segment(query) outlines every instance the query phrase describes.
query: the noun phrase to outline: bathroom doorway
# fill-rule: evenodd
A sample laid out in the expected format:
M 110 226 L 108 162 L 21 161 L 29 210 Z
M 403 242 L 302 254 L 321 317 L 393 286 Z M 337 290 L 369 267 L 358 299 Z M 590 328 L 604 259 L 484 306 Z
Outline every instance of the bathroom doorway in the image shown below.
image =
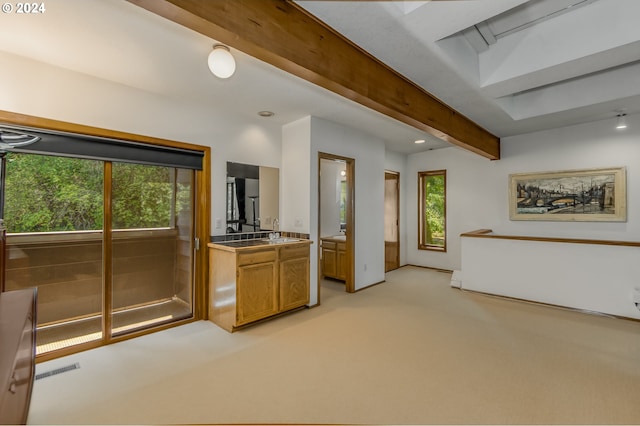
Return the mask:
M 384 197 L 385 211 L 384 217 L 385 225 L 385 272 L 399 268 L 400 264 L 400 252 L 399 229 L 400 207 L 399 196 L 400 176 L 398 172 L 385 171 L 385 199 Z
M 355 292 L 354 265 L 354 236 L 355 232 L 354 181 L 355 159 L 324 153 L 319 153 L 318 182 L 318 283 L 318 303 L 320 303 L 320 291 L 323 280 L 338 285 L 343 285 L 346 292 Z

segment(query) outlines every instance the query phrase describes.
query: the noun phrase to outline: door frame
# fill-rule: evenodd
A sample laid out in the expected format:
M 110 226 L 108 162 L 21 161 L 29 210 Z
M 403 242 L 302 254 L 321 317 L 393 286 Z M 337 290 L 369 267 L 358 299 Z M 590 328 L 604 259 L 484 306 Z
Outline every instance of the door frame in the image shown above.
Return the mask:
M 318 202 L 318 240 L 320 240 L 321 232 L 321 176 L 320 178 L 322 160 L 339 161 L 344 161 L 346 164 L 346 237 L 345 243 L 346 271 L 345 289 L 349 293 L 355 293 L 355 270 L 354 266 L 355 252 L 355 159 L 338 155 L 322 152 L 318 152 L 318 170 L 317 174 L 318 190 L 317 196 Z M 321 252 L 320 241 L 318 241 L 317 248 L 317 284 L 317 293 L 318 306 L 321 302 L 321 282 L 322 278 L 321 267 Z
M 395 228 L 396 228 L 397 241 L 396 260 L 397 268 L 391 269 L 389 271 L 399 268 L 400 266 L 400 207 L 400 174 L 401 173 L 389 170 L 385 170 L 385 183 L 388 176 L 393 176 L 396 183 L 396 212 L 397 216 Z M 386 269 L 386 239 L 385 242 L 385 273 L 388 272 Z

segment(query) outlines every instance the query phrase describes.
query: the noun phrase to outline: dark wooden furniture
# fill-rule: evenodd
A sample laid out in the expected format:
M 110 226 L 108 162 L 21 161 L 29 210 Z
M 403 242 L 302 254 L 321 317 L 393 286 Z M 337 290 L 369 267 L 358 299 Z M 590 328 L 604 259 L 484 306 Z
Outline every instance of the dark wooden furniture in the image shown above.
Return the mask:
M 0 420 L 0 424 L 26 424 L 33 385 L 35 369 L 35 354 L 36 298 L 37 292 L 35 288 L 0 293 Z

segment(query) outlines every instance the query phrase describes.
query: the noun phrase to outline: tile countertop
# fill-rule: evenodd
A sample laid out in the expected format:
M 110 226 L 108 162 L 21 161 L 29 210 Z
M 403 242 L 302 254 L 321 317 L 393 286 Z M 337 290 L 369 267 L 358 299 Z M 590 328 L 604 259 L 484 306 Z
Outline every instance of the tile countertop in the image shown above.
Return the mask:
M 263 239 L 253 239 L 251 240 L 241 240 L 222 242 L 208 243 L 208 247 L 229 251 L 234 251 L 249 249 L 259 247 L 270 247 L 285 246 L 297 244 L 312 244 L 312 241 L 307 239 L 292 239 L 292 241 L 274 242 Z

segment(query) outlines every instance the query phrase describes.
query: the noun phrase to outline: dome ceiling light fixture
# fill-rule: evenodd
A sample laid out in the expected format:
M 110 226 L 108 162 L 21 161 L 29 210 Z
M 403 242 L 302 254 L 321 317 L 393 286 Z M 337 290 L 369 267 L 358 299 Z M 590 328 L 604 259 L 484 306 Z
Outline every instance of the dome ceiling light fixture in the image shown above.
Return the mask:
M 420 139 L 418 140 L 417 140 L 413 143 L 418 144 L 422 144 L 426 142 L 424 139 Z
M 211 72 L 217 77 L 223 79 L 229 78 L 234 74 L 236 67 L 236 62 L 228 47 L 221 44 L 216 44 L 208 57 L 208 65 Z
M 259 111 L 258 114 L 259 116 L 267 118 L 272 117 L 276 114 L 275 113 L 271 111 L 263 110 L 264 111 Z

